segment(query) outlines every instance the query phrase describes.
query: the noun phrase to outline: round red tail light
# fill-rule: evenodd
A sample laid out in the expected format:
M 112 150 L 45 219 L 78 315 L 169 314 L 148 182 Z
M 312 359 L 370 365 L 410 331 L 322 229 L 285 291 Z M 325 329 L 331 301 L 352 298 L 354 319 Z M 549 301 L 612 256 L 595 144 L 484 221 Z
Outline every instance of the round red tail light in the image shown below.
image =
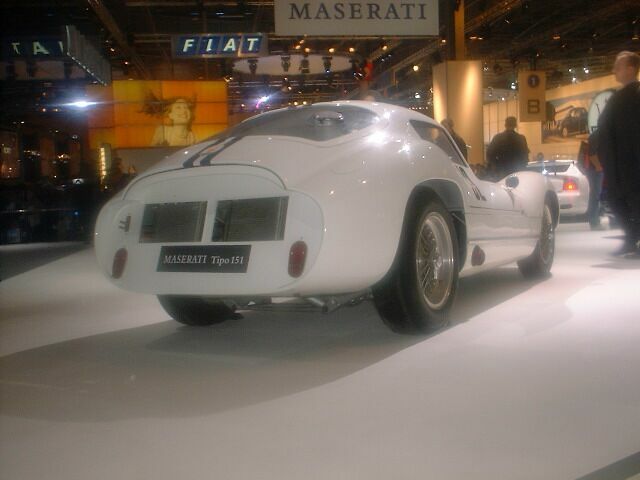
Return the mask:
M 122 275 L 124 271 L 127 259 L 127 249 L 122 248 L 115 252 L 113 261 L 112 270 L 112 277 L 115 279 L 119 279 Z
M 295 278 L 300 277 L 303 272 L 305 264 L 307 252 L 307 246 L 305 242 L 301 241 L 297 241 L 291 246 L 289 256 L 289 260 L 288 271 L 289 275 Z
M 566 191 L 576 191 L 578 190 L 578 186 L 575 180 L 571 179 L 565 179 L 563 183 L 563 190 Z

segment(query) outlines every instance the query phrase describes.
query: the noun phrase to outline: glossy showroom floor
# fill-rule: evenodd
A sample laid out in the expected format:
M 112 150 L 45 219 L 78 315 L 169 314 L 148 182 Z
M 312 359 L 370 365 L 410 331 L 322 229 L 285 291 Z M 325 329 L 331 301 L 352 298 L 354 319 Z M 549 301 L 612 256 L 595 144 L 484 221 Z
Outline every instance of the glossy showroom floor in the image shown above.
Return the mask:
M 0 478 L 21 480 L 180 479 L 305 479 L 493 479 L 640 479 L 640 261 L 613 259 L 607 255 L 620 244 L 619 231 L 590 232 L 584 224 L 562 224 L 558 233 L 557 255 L 552 278 L 539 284 L 525 281 L 513 266 L 462 281 L 450 328 L 429 338 L 394 335 L 385 328 L 369 303 L 330 315 L 248 313 L 244 319 L 205 329 L 186 329 L 169 320 L 153 297 L 127 293 L 112 287 L 98 272 L 90 249 L 83 249 L 0 282 Z M 2 247 L 6 256 L 25 247 Z

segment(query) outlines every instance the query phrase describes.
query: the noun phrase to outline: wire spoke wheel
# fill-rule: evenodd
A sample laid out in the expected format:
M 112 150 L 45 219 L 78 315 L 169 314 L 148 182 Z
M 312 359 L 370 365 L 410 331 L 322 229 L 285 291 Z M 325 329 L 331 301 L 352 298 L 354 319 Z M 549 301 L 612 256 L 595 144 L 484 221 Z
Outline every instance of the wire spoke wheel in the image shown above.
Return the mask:
M 382 280 L 372 287 L 374 302 L 381 317 L 390 328 L 399 333 L 420 333 L 436 331 L 449 323 L 449 313 L 455 297 L 458 279 L 458 246 L 455 226 L 450 212 L 436 199 L 430 198 L 416 203 L 408 210 L 405 228 L 394 266 Z
M 425 216 L 419 229 L 415 257 L 418 284 L 418 289 L 421 293 L 423 299 L 430 308 L 436 310 L 441 309 L 447 302 L 449 298 L 454 279 L 454 270 L 455 266 L 453 241 L 446 221 L 438 211 L 432 211 Z
M 542 225 L 539 243 L 540 247 L 540 253 L 543 263 L 547 264 L 553 259 L 555 246 L 555 231 L 551 214 L 548 206 L 545 206 L 542 219 Z

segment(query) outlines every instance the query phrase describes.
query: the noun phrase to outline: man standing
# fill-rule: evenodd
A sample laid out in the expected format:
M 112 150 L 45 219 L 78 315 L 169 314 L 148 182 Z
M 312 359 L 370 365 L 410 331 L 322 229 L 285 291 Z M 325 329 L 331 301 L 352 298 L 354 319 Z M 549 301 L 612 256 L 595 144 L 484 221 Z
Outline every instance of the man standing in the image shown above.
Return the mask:
M 623 87 L 613 94 L 609 100 L 599 119 L 598 126 L 599 145 L 598 154 L 604 168 L 610 205 L 621 224 L 625 234 L 624 245 L 613 254 L 619 255 L 640 256 L 639 244 L 640 240 L 640 84 L 638 77 L 640 66 L 640 56 L 632 52 L 624 51 L 617 55 L 613 69 L 614 77 Z
M 505 119 L 505 131 L 494 136 L 487 149 L 487 162 L 489 173 L 495 180 L 500 179 L 516 171 L 523 169 L 527 164 L 529 150 L 526 139 L 524 136 L 514 131 L 517 126 L 517 121 L 515 117 L 511 116 Z

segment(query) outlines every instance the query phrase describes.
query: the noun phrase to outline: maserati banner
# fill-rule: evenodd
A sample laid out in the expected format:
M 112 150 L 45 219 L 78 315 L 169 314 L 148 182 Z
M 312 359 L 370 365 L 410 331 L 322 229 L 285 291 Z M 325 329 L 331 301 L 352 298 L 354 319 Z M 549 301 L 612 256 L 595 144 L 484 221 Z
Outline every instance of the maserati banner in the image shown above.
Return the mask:
M 358 1 L 323 0 L 275 0 L 275 27 L 277 35 L 355 36 L 384 35 L 405 36 L 434 36 L 439 34 L 438 15 L 438 0 L 380 0 Z

